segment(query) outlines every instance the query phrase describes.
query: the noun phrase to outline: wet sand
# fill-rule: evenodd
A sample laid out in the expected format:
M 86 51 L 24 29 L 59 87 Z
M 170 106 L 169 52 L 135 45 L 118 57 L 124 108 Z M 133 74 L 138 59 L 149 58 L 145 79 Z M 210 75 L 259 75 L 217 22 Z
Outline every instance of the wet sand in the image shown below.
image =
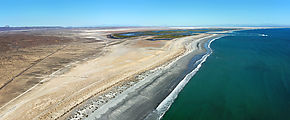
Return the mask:
M 187 47 L 188 52 L 165 65 L 155 69 L 150 72 L 145 73 L 140 75 L 143 79 L 132 87 L 127 90 L 98 109 L 87 118 L 87 120 L 97 119 L 102 120 L 134 120 L 143 119 L 147 117 L 147 119 L 155 119 L 159 117 L 155 115 L 148 116 L 148 115 L 154 111 L 156 107 L 160 104 L 176 86 L 194 67 L 188 68 L 189 65 L 193 65 L 193 63 L 197 60 L 196 55 L 201 54 L 205 52 L 204 44 L 210 39 L 217 37 L 219 37 L 215 35 L 211 35 L 213 36 L 200 39 L 193 39 L 189 41 L 186 41 L 190 47 Z

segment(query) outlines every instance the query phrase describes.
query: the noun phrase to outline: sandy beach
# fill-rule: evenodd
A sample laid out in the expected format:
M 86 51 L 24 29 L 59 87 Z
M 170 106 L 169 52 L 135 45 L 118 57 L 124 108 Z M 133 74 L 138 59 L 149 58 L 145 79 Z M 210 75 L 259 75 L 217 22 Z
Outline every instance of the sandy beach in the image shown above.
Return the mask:
M 111 40 L 107 40 L 105 35 L 119 31 L 125 31 L 113 29 L 110 33 L 110 30 L 87 30 L 77 34 L 77 36 L 81 36 L 101 39 L 103 41 L 110 41 L 108 42 L 103 42 L 105 52 L 97 56 L 80 62 L 76 61 L 71 63 L 47 76 L 39 82 L 24 92 L 15 97 L 1 106 L 0 117 L 2 119 L 66 119 L 73 115 L 72 111 L 74 111 L 84 102 L 93 97 L 98 96 L 116 86 L 122 85 L 127 81 L 136 81 L 136 76 L 146 71 L 151 70 L 164 64 L 171 60 L 172 60 L 186 52 L 185 43 L 199 39 L 208 36 L 208 34 L 203 34 L 166 41 L 150 41 L 142 39 Z
M 203 53 L 206 51 L 204 47 L 205 43 L 211 39 L 212 39 L 217 37 L 221 35 L 207 35 L 199 37 L 190 37 L 179 39 L 178 40 L 182 42 L 186 50 L 181 55 L 170 60 L 158 67 L 145 72 L 137 76 L 137 81 L 133 81 L 126 84 L 130 84 L 128 85 L 120 86 L 108 92 L 104 95 L 100 97 L 91 99 L 86 102 L 84 106 L 79 109 L 75 110 L 73 114 L 68 118 L 71 119 L 85 118 L 89 120 L 92 119 L 125 119 L 123 120 L 132 119 L 143 119 L 153 111 L 160 103 L 175 87 L 194 67 L 188 69 L 188 65 L 192 65 L 197 60 L 199 60 Z M 103 103 L 105 100 L 107 103 Z M 120 90 L 122 92 L 120 95 Z M 199 56 L 195 56 L 199 54 Z M 88 118 L 85 117 L 88 116 Z
M 132 119 L 130 120 L 145 119 L 158 119 L 159 116 L 155 115 L 152 113 L 161 102 L 161 101 L 165 99 L 168 95 L 176 86 L 192 69 L 187 66 L 193 65 L 195 61 L 200 58 L 195 58 L 196 55 L 201 54 L 205 51 L 203 45 L 210 39 L 217 37 L 217 35 L 213 35 L 208 37 L 197 39 L 185 38 L 185 40 L 192 39 L 189 46 L 196 46 L 186 49 L 189 51 L 184 54 L 169 62 L 169 63 L 141 75 L 143 79 L 135 85 L 127 90 L 125 92 L 118 96 L 108 103 L 101 107 L 87 118 L 87 120 L 96 119 L 104 120 L 108 119 L 117 120 L 125 120 Z

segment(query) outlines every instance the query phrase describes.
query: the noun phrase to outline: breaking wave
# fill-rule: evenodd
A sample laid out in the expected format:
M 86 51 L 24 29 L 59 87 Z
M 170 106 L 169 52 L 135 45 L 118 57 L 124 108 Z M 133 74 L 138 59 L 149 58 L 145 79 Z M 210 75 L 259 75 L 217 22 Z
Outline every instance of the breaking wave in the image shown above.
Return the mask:
M 200 68 L 202 65 L 206 60 L 212 53 L 212 49 L 210 48 L 210 44 L 217 39 L 218 39 L 222 38 L 220 37 L 212 39 L 206 44 L 205 43 L 205 47 L 207 50 L 206 54 L 202 56 L 202 58 L 196 61 L 195 64 L 197 64 L 197 67 L 192 71 L 184 77 L 184 78 L 174 89 L 158 106 L 152 113 L 158 116 L 156 118 L 160 120 L 166 112 L 170 107 L 174 101 L 177 97 L 180 92 L 190 80 L 196 73 Z

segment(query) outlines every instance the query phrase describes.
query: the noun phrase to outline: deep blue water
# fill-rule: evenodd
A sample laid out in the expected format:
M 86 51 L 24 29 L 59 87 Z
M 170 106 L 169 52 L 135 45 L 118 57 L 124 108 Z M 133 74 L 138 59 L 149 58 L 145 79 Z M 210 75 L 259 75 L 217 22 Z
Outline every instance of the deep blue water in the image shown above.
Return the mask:
M 224 37 L 215 41 L 210 45 L 213 50 L 212 55 L 208 57 L 207 61 L 203 64 L 201 68 L 180 93 L 178 97 L 167 112 L 163 118 L 163 120 L 290 120 L 290 36 L 290 29 L 265 29 L 263 30 L 249 30 L 236 32 L 235 34 Z M 267 36 L 262 36 L 262 34 L 269 35 Z

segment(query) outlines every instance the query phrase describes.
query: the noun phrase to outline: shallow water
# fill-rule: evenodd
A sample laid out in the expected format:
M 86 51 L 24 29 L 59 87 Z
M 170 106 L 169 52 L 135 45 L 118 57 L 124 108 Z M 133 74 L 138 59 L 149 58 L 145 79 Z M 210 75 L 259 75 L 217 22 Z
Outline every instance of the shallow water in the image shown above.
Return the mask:
M 153 31 L 139 32 L 135 32 L 123 33 L 119 35 L 126 36 L 143 36 L 160 35 L 194 35 L 196 33 L 203 33 L 214 32 L 212 33 L 216 32 L 228 30 L 232 30 L 234 29 L 229 29 L 223 28 L 225 29 L 195 29 L 189 30 L 191 29 L 187 30 L 167 30 Z
M 201 68 L 180 93 L 178 97 L 167 112 L 163 118 L 165 120 L 186 120 L 190 119 L 197 120 L 242 120 L 246 119 L 271 120 L 285 120 L 290 119 L 290 50 L 290 29 L 265 29 L 263 30 L 250 30 L 237 32 L 234 34 L 217 40 L 212 43 L 211 46 L 213 53 L 202 66 Z

